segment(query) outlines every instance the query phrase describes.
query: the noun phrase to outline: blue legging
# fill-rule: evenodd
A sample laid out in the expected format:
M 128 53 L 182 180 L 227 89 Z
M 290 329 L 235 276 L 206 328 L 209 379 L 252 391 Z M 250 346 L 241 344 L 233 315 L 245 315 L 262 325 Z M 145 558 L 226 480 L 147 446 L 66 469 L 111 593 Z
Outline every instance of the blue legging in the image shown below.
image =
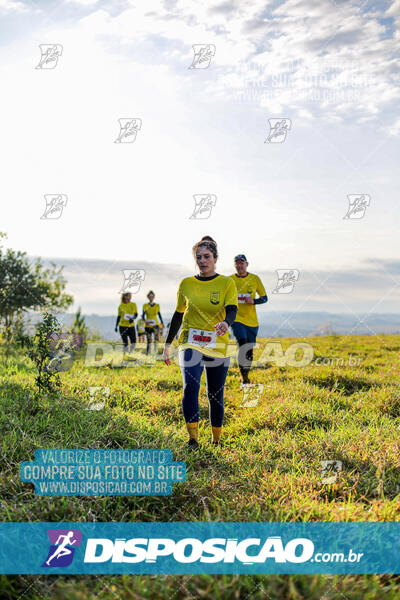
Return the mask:
M 221 427 L 223 422 L 224 408 L 224 387 L 230 361 L 229 357 L 216 358 L 204 355 L 201 351 L 189 348 L 179 351 L 179 362 L 181 370 L 183 382 L 183 392 L 182 405 L 185 421 L 190 423 L 199 421 L 199 404 L 198 400 L 199 394 L 201 376 L 204 368 L 206 373 L 206 381 L 207 393 L 209 404 L 209 413 L 211 425 L 215 427 Z

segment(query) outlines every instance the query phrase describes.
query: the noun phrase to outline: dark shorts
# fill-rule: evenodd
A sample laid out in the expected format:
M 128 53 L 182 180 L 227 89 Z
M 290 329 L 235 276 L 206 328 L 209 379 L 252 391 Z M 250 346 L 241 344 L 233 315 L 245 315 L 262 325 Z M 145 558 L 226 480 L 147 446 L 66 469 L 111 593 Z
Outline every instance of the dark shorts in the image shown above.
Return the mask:
M 132 344 L 136 342 L 136 335 L 135 326 L 133 325 L 129 327 L 121 326 L 119 326 L 119 331 L 123 341 L 123 344 L 126 346 L 128 343 L 128 339 Z
M 258 332 L 259 327 L 251 327 L 239 322 L 235 322 L 231 325 L 235 338 L 239 344 L 239 340 L 242 342 L 256 344 L 256 339 Z
M 145 333 L 150 335 L 151 334 L 153 333 L 157 333 L 159 329 L 159 326 L 157 325 L 149 327 L 146 326 L 145 329 Z

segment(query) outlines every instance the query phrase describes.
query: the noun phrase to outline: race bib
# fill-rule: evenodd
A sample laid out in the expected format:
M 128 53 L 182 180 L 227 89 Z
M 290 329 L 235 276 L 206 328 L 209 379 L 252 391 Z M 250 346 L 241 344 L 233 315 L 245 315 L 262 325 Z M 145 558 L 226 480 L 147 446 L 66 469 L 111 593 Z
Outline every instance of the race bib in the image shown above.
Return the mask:
M 240 293 L 242 294 L 238 294 L 238 303 L 245 303 L 245 298 L 247 297 L 251 297 L 251 294 L 249 293 Z
M 156 320 L 146 320 L 146 326 L 151 327 L 151 326 L 155 326 L 156 324 Z
M 191 328 L 189 330 L 188 343 L 199 346 L 203 347 L 216 348 L 217 335 L 216 331 L 209 331 Z
M 124 316 L 124 317 L 126 320 L 133 319 L 133 315 L 126 313 Z

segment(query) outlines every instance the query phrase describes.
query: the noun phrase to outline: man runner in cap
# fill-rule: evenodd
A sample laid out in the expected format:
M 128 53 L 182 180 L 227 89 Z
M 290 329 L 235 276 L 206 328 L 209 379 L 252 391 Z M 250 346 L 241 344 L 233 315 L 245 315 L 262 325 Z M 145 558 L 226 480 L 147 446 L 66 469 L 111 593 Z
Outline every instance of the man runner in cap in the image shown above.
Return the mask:
M 234 281 L 237 289 L 238 299 L 238 309 L 235 321 L 232 325 L 233 332 L 239 347 L 238 357 L 239 367 L 244 385 L 250 383 L 248 375 L 253 359 L 253 348 L 256 342 L 256 338 L 259 327 L 255 305 L 266 303 L 268 299 L 265 289 L 260 279 L 257 275 L 247 272 L 248 262 L 245 254 L 237 254 L 234 259 L 236 272 L 230 276 Z M 259 297 L 255 298 L 257 292 Z

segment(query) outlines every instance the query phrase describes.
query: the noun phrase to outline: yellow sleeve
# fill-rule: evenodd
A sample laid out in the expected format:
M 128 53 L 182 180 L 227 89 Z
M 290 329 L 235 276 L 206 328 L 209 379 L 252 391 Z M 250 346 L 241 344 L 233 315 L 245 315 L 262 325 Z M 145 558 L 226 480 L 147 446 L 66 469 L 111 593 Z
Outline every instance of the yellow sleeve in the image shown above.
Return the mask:
M 178 288 L 177 297 L 176 311 L 179 312 L 183 312 L 185 311 L 187 306 L 186 303 L 186 298 L 182 290 L 183 286 L 183 281 L 181 281 Z
M 118 316 L 123 317 L 124 315 L 124 313 L 122 309 L 122 305 L 120 304 L 118 308 Z
M 260 278 L 257 275 L 257 286 L 256 290 L 260 297 L 266 295 L 266 291 L 262 283 Z
M 228 284 L 226 288 L 224 302 L 224 306 L 231 305 L 239 306 L 238 305 L 237 290 L 235 282 L 231 279 L 230 278 Z
M 134 315 L 136 313 L 138 313 L 137 308 L 137 307 L 136 303 L 132 303 L 133 305 L 134 310 L 133 311 Z

